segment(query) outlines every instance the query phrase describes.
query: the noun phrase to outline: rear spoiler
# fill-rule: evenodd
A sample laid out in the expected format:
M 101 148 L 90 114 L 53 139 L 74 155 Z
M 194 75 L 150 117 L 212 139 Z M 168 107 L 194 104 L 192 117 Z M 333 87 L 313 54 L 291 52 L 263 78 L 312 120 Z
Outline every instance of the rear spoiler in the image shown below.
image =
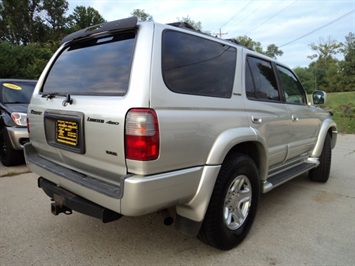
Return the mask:
M 61 45 L 67 42 L 80 39 L 105 32 L 135 28 L 137 25 L 138 20 L 137 17 L 131 17 L 127 18 L 104 23 L 88 27 L 75 32 L 64 37 L 60 43 L 60 45 Z

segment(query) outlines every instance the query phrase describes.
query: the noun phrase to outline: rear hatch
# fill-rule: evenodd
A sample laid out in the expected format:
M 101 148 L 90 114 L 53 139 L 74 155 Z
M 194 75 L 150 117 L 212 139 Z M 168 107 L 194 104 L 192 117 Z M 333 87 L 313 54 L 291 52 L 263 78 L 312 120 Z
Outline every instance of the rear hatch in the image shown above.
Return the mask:
M 87 34 L 88 30 L 74 34 L 54 56 L 42 75 L 39 81 L 29 107 L 29 118 L 30 136 L 33 146 L 40 157 L 77 172 L 106 181 L 116 183 L 120 177 L 127 174 L 125 162 L 124 136 L 125 130 L 125 116 L 132 103 L 127 100 L 128 90 L 130 82 L 132 65 L 136 43 L 137 29 L 136 21 L 132 21 L 131 25 L 120 28 L 119 23 L 112 29 L 96 32 L 97 28 L 93 29 L 93 34 Z

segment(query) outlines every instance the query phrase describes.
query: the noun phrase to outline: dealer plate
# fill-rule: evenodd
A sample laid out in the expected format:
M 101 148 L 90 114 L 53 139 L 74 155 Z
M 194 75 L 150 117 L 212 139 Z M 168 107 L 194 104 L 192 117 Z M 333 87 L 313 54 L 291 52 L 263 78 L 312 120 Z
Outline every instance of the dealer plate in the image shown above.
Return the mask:
M 79 144 L 79 123 L 75 121 L 71 121 L 58 119 L 57 121 L 56 119 L 56 142 L 62 144 L 72 147 L 77 147 Z

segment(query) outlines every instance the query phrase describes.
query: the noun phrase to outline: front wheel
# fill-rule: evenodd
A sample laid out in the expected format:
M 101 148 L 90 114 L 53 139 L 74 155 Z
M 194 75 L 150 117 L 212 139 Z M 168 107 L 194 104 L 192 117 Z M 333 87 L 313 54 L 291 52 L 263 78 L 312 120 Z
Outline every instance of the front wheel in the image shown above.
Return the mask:
M 319 182 L 324 183 L 328 181 L 330 173 L 331 163 L 332 150 L 331 147 L 331 138 L 329 132 L 326 137 L 322 151 L 319 159 L 320 163 L 317 167 L 309 171 L 309 177 L 311 181 Z
M 223 164 L 215 185 L 205 217 L 203 224 L 198 236 L 200 240 L 207 244 L 222 250 L 228 250 L 236 246 L 244 240 L 248 233 L 253 223 L 255 217 L 260 194 L 259 177 L 257 168 L 254 162 L 249 156 L 242 154 L 235 154 L 232 156 L 227 157 Z

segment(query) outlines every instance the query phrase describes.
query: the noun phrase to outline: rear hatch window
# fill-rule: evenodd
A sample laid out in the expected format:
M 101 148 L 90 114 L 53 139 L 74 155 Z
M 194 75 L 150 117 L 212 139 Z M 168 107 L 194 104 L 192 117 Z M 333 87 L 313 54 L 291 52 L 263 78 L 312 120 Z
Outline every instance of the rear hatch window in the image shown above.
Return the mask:
M 127 171 L 125 163 L 124 138 L 124 120 L 128 107 L 123 103 L 129 86 L 131 67 L 134 54 L 137 32 L 133 30 L 122 32 L 122 31 L 109 35 L 92 37 L 69 43 L 63 47 L 51 65 L 41 89 L 42 97 L 37 97 L 29 107 L 38 112 L 30 116 L 31 137 L 33 145 L 41 156 L 61 166 L 91 177 L 114 183 L 119 182 L 119 177 L 125 175 Z
M 125 95 L 128 89 L 131 66 L 135 43 L 135 32 L 128 32 L 117 35 L 109 36 L 96 39 L 88 40 L 72 44 L 65 48 L 57 58 L 50 71 L 43 86 L 42 93 L 47 94 L 55 93 L 62 94 L 87 95 L 104 95 L 121 96 Z

